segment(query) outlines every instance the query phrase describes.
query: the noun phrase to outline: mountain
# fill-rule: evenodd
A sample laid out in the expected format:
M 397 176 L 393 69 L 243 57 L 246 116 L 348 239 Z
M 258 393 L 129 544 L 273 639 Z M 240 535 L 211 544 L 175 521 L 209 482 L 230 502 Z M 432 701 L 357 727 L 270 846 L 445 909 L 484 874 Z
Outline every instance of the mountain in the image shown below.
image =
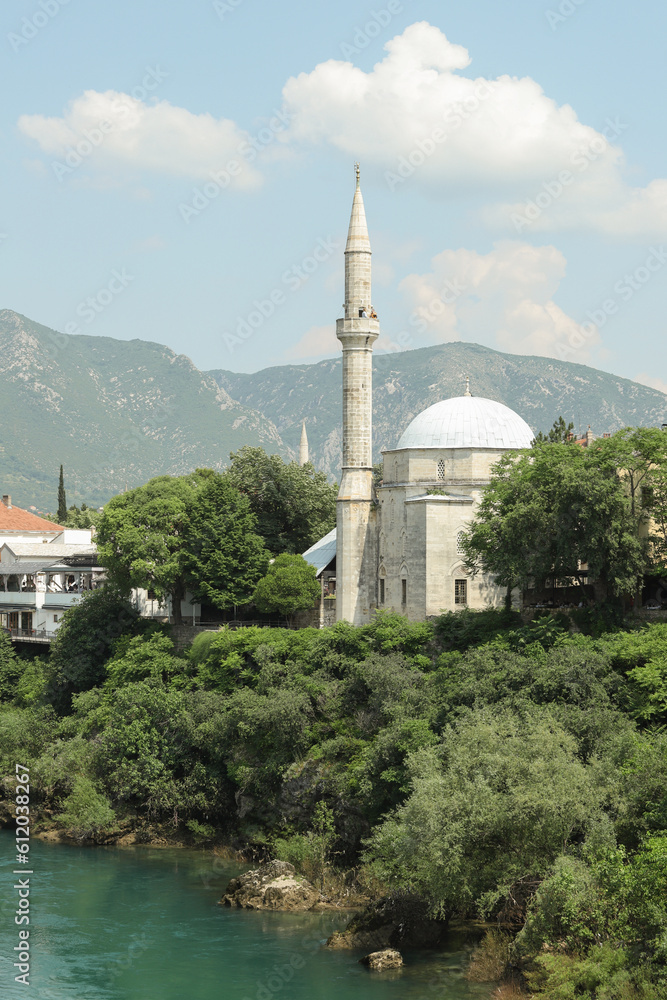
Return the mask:
M 68 503 L 103 504 L 111 495 L 161 474 L 179 475 L 198 467 L 224 468 L 230 453 L 246 444 L 259 445 L 288 459 L 297 456 L 302 420 L 306 419 L 312 462 L 335 479 L 339 473 L 341 449 L 341 360 L 335 359 L 309 365 L 273 367 L 253 374 L 198 370 L 190 359 L 156 343 L 57 333 L 9 310 L 0 311 L 0 411 L 4 415 L 0 433 L 0 493 L 10 493 L 18 506 L 56 510 L 59 465 L 64 465 Z M 660 425 L 667 421 L 667 396 L 655 390 L 581 365 L 544 358 L 506 355 L 477 345 L 456 343 L 398 353 L 376 354 L 374 361 L 374 450 L 377 459 L 383 446 L 392 448 L 411 419 L 426 406 L 463 391 L 465 374 L 470 374 L 472 393 L 500 400 L 518 412 L 536 431 L 549 429 L 558 415 L 600 435 L 627 425 Z
M 548 430 L 560 414 L 584 432 L 589 425 L 597 436 L 630 425 L 655 426 L 667 422 L 667 396 L 655 389 L 581 365 L 547 358 L 507 355 L 475 344 L 452 343 L 403 352 L 374 355 L 373 398 L 373 436 L 375 460 L 379 458 L 381 447 L 394 448 L 403 430 L 417 413 L 438 400 L 463 393 L 465 376 L 470 374 L 472 394 L 499 400 L 520 414 L 535 431 Z M 297 450 L 302 422 L 305 418 L 312 462 L 337 478 L 341 451 L 341 359 L 333 359 L 310 365 L 273 367 L 250 375 L 218 370 L 208 372 L 231 397 L 263 414 L 276 428 L 289 449 Z
M 83 501 L 96 507 L 118 492 L 160 474 L 182 474 L 196 467 L 222 468 L 228 461 L 229 452 L 249 442 L 273 450 L 284 450 L 275 426 L 260 414 L 233 400 L 210 376 L 198 370 L 188 358 L 158 344 L 138 340 L 126 341 L 81 335 L 67 337 L 6 309 L 0 312 L 0 411 L 4 416 L 0 438 L 0 492 L 11 494 L 16 504 L 51 511 L 56 509 L 59 465 L 64 464 L 68 504 Z

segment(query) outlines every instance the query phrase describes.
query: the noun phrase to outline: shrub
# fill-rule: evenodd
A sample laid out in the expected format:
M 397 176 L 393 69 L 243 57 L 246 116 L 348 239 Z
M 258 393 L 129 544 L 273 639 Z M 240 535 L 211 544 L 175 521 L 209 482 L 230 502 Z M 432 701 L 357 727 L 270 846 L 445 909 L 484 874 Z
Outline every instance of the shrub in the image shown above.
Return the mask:
M 102 794 L 98 792 L 90 778 L 80 775 L 75 778 L 73 790 L 64 803 L 64 811 L 58 815 L 57 819 L 68 827 L 78 839 L 88 839 L 110 830 L 115 823 L 115 814 L 107 798 Z

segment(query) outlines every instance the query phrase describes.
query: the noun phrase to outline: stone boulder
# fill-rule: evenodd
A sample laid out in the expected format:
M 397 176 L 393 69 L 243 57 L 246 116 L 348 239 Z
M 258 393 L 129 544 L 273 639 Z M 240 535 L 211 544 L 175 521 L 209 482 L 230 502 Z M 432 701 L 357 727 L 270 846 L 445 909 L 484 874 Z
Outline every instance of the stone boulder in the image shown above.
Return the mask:
M 232 879 L 229 883 L 221 900 L 221 905 L 232 906 L 250 909 L 264 909 L 294 911 L 309 910 L 320 901 L 320 894 L 310 882 L 295 873 L 294 866 L 286 862 L 274 860 L 263 865 L 259 868 Z
M 327 941 L 327 946 L 334 949 L 362 949 L 366 951 L 379 951 L 401 947 L 420 948 L 434 948 L 441 945 L 447 930 L 447 922 L 434 920 L 429 917 L 427 905 L 417 897 L 404 896 L 400 897 L 385 897 L 375 902 L 353 917 L 343 932 L 335 932 Z
M 403 966 L 403 960 L 400 952 L 394 949 L 386 949 L 371 953 L 360 960 L 361 964 L 367 965 L 371 970 L 380 972 L 399 968 Z

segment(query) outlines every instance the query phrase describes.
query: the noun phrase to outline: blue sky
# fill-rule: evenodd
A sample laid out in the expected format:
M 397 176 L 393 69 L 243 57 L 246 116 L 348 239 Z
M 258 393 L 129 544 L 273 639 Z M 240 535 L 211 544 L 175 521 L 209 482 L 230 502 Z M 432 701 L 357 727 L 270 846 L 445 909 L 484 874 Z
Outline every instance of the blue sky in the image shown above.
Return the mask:
M 374 297 L 383 332 L 377 350 L 395 350 L 454 340 L 474 341 L 509 353 L 540 354 L 593 365 L 667 390 L 667 165 L 665 152 L 664 49 L 667 25 L 665 5 L 649 0 L 633 9 L 618 0 L 518 0 L 509 6 L 486 0 L 455 4 L 414 0 L 319 5 L 252 0 L 176 3 L 77 0 L 5 0 L 2 11 L 2 58 L 0 250 L 4 288 L 0 304 L 62 331 L 162 342 L 206 369 L 256 370 L 269 365 L 311 361 L 337 352 L 333 329 L 342 302 L 343 248 L 353 189 L 353 162 L 359 159 L 374 256 Z

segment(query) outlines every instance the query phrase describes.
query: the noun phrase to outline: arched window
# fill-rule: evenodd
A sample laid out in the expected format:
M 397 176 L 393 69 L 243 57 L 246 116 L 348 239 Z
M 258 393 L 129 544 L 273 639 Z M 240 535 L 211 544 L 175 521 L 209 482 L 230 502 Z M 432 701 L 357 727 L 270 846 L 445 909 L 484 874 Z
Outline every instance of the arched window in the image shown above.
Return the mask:
M 445 463 L 443 459 L 438 461 L 437 472 L 437 477 L 439 481 L 444 481 L 445 477 Z
M 456 536 L 457 548 L 457 553 L 462 554 L 464 553 L 464 544 L 463 546 L 465 535 L 464 531 L 459 531 Z

